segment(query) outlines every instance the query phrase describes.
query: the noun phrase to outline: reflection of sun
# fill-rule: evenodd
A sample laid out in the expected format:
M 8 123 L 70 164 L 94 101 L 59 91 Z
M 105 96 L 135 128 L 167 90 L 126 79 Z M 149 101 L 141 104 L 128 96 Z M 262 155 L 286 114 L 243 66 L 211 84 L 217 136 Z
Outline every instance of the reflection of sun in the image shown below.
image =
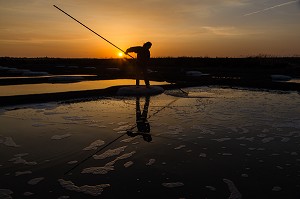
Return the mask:
M 118 55 L 119 57 L 123 57 L 123 53 L 121 52 L 119 52 Z

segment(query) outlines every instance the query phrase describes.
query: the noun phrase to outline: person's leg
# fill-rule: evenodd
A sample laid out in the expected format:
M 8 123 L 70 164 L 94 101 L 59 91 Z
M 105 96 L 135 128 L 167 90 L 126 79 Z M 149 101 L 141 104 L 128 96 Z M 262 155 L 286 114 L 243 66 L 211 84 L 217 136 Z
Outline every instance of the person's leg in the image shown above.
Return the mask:
M 143 70 L 143 74 L 146 87 L 149 87 L 150 85 L 150 83 L 148 77 L 147 68 L 144 68 Z
M 139 86 L 140 76 L 140 71 L 137 67 L 136 69 L 136 86 Z

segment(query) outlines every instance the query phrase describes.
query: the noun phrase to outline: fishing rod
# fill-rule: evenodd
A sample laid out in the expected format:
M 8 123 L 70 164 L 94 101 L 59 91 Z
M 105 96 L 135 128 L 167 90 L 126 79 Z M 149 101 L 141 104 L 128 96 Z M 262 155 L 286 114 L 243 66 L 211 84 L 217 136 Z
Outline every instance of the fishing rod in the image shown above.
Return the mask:
M 134 57 L 128 54 L 123 50 L 108 40 L 93 30 L 89 28 L 89 27 L 85 25 L 81 22 L 75 18 L 73 17 L 69 14 L 57 6 L 55 5 L 53 5 L 54 7 L 69 17 L 84 27 L 89 30 L 93 33 L 95 34 L 99 37 L 113 46 L 124 53 L 124 54 L 129 56 L 134 59 Z

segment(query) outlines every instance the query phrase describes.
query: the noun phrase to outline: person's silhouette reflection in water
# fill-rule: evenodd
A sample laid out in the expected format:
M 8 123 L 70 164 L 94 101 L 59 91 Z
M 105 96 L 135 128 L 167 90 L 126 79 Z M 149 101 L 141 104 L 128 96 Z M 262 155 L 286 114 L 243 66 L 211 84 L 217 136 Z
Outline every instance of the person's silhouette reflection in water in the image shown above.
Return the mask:
M 144 140 L 148 142 L 152 142 L 152 138 L 150 132 L 150 125 L 147 119 L 149 105 L 150 101 L 150 97 L 148 96 L 145 97 L 145 102 L 143 112 L 141 112 L 140 105 L 140 98 L 138 95 L 136 98 L 136 123 L 138 132 L 128 131 L 127 130 L 127 135 L 131 137 L 134 137 L 138 135 L 142 135 Z

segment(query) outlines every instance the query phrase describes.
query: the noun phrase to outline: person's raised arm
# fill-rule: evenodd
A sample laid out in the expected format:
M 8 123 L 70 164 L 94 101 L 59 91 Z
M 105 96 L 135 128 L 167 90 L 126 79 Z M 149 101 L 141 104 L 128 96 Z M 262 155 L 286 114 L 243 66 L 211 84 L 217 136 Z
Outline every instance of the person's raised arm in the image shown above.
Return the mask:
M 142 47 L 138 46 L 134 46 L 136 47 L 131 47 L 126 50 L 126 54 L 131 53 L 131 52 L 138 53 Z

